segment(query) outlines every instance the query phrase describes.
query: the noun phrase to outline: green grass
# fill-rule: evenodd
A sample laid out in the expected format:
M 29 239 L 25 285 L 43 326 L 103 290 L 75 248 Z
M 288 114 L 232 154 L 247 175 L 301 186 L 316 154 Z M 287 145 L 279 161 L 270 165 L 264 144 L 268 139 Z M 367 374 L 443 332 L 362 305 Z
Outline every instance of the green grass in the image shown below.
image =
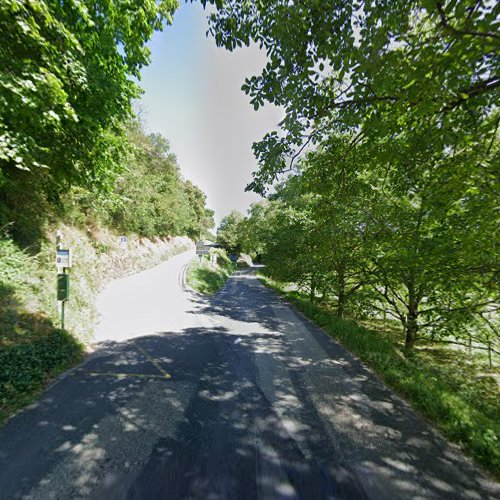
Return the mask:
M 461 445 L 465 451 L 480 463 L 496 477 L 500 479 L 500 401 L 497 381 L 484 368 L 471 362 L 464 353 L 440 347 L 436 348 L 428 346 L 417 348 L 410 354 L 405 354 L 392 331 L 385 335 L 379 331 L 368 329 L 353 321 L 339 318 L 326 308 L 310 303 L 308 298 L 295 291 L 286 291 L 283 285 L 261 275 L 260 279 L 291 302 L 294 306 L 341 343 L 375 371 L 386 382 L 436 425 L 449 439 Z
M 22 250 L 7 238 L 1 238 L 0 243 L 0 425 L 13 413 L 35 399 L 51 379 L 77 362 L 82 356 L 83 346 L 69 334 L 55 327 L 50 317 L 39 312 L 35 305 L 38 286 L 39 261 Z
M 199 265 L 198 256 L 190 262 L 187 271 L 186 279 L 189 286 L 195 290 L 205 295 L 212 295 L 219 291 L 224 285 L 231 274 L 235 271 L 236 267 L 229 259 L 219 258 L 218 264 L 212 268 L 208 258 L 203 257 L 201 266 Z

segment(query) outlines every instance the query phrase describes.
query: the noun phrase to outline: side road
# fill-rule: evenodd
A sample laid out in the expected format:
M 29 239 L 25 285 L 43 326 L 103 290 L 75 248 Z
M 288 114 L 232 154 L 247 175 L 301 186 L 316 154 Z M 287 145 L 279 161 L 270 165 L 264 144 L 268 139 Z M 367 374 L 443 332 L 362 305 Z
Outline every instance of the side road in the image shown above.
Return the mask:
M 155 323 L 150 331 L 133 333 L 130 323 L 122 323 L 125 338 L 118 342 L 107 340 L 83 364 L 48 389 L 38 404 L 16 416 L 0 432 L 0 498 L 62 499 L 73 498 L 138 499 L 164 498 L 215 499 L 297 498 L 316 499 L 498 498 L 500 486 L 488 479 L 347 351 L 304 318 L 296 314 L 287 303 L 257 281 L 252 270 L 238 271 L 219 294 L 209 299 L 187 294 L 181 322 L 171 329 Z M 176 314 L 164 303 L 158 303 L 165 326 Z M 132 322 L 136 320 L 135 301 L 123 302 Z

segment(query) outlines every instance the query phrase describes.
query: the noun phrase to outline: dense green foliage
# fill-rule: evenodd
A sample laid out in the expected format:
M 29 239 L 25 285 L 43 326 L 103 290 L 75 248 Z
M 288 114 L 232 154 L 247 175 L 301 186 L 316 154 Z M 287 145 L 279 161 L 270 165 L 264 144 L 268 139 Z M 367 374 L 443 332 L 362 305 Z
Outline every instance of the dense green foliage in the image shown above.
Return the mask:
M 281 284 L 262 277 L 267 285 L 272 287 L 287 298 L 301 311 L 358 356 L 383 377 L 384 381 L 410 400 L 412 404 L 428 417 L 432 419 L 449 438 L 462 444 L 467 451 L 496 475 L 500 475 L 500 450 L 497 439 L 500 434 L 498 388 L 497 383 L 493 378 L 481 377 L 478 368 L 470 365 L 466 356 L 435 348 L 413 353 L 411 356 L 403 357 L 392 337 L 379 331 L 370 330 L 357 324 L 351 320 L 342 319 L 323 306 L 311 303 L 308 297 L 296 291 L 286 291 Z
M 211 266 L 209 258 L 205 255 L 202 259 L 200 266 L 198 258 L 194 259 L 189 265 L 187 270 L 186 279 L 188 285 L 195 290 L 205 295 L 212 295 L 219 291 L 224 285 L 236 268 L 235 264 L 231 262 L 224 250 L 219 249 L 214 251 L 217 256 L 217 264 Z
M 243 222 L 244 218 L 242 214 L 234 209 L 231 213 L 223 218 L 217 230 L 217 242 L 222 245 L 231 253 L 239 253 L 241 250 L 241 240 L 239 232 L 239 225 Z
M 124 171 L 117 179 L 114 195 L 115 203 L 109 204 L 109 196 L 104 202 L 103 211 L 107 211 L 110 225 L 125 232 L 131 232 L 148 237 L 186 234 L 194 238 L 199 235 L 200 227 L 204 230 L 214 227 L 213 216 L 214 212 L 206 208 L 206 196 L 201 190 L 190 182 L 183 179 L 175 156 L 171 151 L 168 141 L 158 134 L 145 135 L 138 123 L 133 123 L 129 128 L 128 138 L 133 149 L 124 165 Z
M 285 114 L 279 131 L 271 132 L 253 148 L 260 165 L 249 188 L 263 193 L 287 169 L 296 175 L 280 185 L 263 226 L 269 233 L 260 235 L 270 270 L 276 277 L 308 286 L 312 300 L 317 294 L 336 303 L 337 314 L 390 314 L 402 324 L 408 349 L 422 337 L 431 337 L 436 341 L 466 344 L 498 352 L 498 252 L 496 244 L 499 148 L 498 133 L 499 7 L 496 3 L 416 0 L 412 1 L 368 2 L 325 0 L 247 2 L 235 0 L 220 4 L 210 16 L 212 33 L 218 44 L 230 50 L 253 41 L 265 49 L 269 60 L 261 75 L 248 78 L 243 87 L 257 110 L 266 101 L 283 107 Z
M 17 409 L 30 402 L 34 394 L 50 379 L 71 366 L 81 358 L 83 349 L 73 336 L 62 330 L 52 330 L 47 335 L 39 337 L 31 341 L 6 347 L 0 346 L 0 424 L 12 409 Z
M 126 143 L 122 125 L 132 116 L 131 99 L 139 95 L 139 88 L 135 82 L 141 68 L 149 62 L 149 50 L 145 45 L 154 32 L 170 22 L 178 0 L 145 0 L 140 2 L 87 0 L 75 2 L 63 2 L 52 0 L 3 0 L 0 7 L 0 185 L 23 180 L 24 185 L 37 185 L 54 197 L 72 184 L 109 188 L 119 170 Z
M 260 75 L 248 78 L 243 86 L 256 110 L 267 101 L 282 107 L 287 114 L 281 123 L 281 133 L 271 132 L 253 148 L 261 164 L 251 187 L 261 192 L 286 166 L 286 159 L 297 156 L 306 143 L 319 144 L 333 132 L 352 134 L 351 143 L 368 142 L 380 148 L 372 160 L 390 163 L 395 155 L 404 153 L 408 161 L 398 169 L 411 175 L 421 159 L 445 152 L 457 153 L 466 143 L 481 164 L 486 183 L 490 184 L 494 162 L 488 151 L 498 126 L 499 57 L 500 37 L 498 33 L 500 8 L 496 2 L 421 0 L 361 1 L 355 0 L 305 0 L 298 2 L 275 0 L 252 2 L 244 0 L 219 1 L 201 0 L 202 4 L 213 3 L 218 8 L 210 17 L 210 30 L 218 45 L 231 50 L 254 41 L 265 50 L 269 61 Z M 407 148 L 413 144 L 419 153 L 410 157 L 411 150 L 401 151 L 401 145 Z

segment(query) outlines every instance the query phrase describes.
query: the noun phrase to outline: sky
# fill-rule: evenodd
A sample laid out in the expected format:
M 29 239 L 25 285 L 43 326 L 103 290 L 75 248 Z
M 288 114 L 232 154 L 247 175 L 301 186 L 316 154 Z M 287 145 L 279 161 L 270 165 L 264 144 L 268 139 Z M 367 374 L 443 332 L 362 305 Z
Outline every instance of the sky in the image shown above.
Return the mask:
M 216 211 L 216 224 L 234 208 L 244 214 L 250 204 L 261 199 L 257 194 L 244 192 L 245 186 L 252 180 L 251 173 L 258 168 L 251 149 L 252 143 L 263 138 L 264 134 L 276 127 L 283 114 L 279 109 L 268 104 L 256 112 L 249 103 L 249 98 L 240 90 L 245 78 L 260 73 L 267 57 L 257 47 L 243 48 L 231 53 L 216 46 L 213 38 L 206 36 L 208 26 L 205 13 L 200 5 L 183 3 L 174 16 L 173 25 L 154 35 L 149 47 L 152 53 L 152 63 L 143 69 L 141 85 L 145 92 L 135 107 L 148 132 L 159 132 L 169 140 L 172 150 L 176 155 L 184 178 L 189 179 L 206 193 L 208 207 Z

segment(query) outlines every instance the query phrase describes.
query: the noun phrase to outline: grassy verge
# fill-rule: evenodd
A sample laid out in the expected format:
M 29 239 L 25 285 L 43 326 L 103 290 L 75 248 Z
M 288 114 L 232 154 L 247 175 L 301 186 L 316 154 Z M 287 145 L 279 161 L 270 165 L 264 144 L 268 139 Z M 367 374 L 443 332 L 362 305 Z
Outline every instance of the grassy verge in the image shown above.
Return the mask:
M 218 252 L 218 263 L 212 267 L 208 257 L 204 256 L 200 265 L 197 257 L 191 261 L 187 269 L 186 280 L 189 286 L 200 293 L 207 295 L 213 295 L 223 287 L 229 277 L 236 270 L 236 265 L 229 260 L 224 252 Z
M 399 344 L 395 341 L 393 333 L 385 335 L 378 331 L 368 329 L 352 321 L 339 318 L 326 308 L 310 303 L 308 298 L 295 291 L 286 291 L 284 286 L 261 274 L 260 279 L 267 285 L 285 297 L 310 319 L 320 326 L 373 369 L 386 382 L 436 425 L 449 439 L 461 445 L 464 450 L 490 471 L 496 478 L 500 478 L 500 420 L 500 401 L 498 397 L 498 383 L 481 367 L 470 363 L 463 353 L 443 348 L 418 348 L 410 355 L 404 355 Z
M 50 317 L 40 312 L 36 296 L 40 281 L 40 263 L 39 259 L 29 255 L 17 247 L 10 239 L 0 239 L 0 425 L 13 413 L 35 399 L 46 384 L 54 377 L 80 360 L 83 353 L 83 345 L 66 332 L 56 328 Z

